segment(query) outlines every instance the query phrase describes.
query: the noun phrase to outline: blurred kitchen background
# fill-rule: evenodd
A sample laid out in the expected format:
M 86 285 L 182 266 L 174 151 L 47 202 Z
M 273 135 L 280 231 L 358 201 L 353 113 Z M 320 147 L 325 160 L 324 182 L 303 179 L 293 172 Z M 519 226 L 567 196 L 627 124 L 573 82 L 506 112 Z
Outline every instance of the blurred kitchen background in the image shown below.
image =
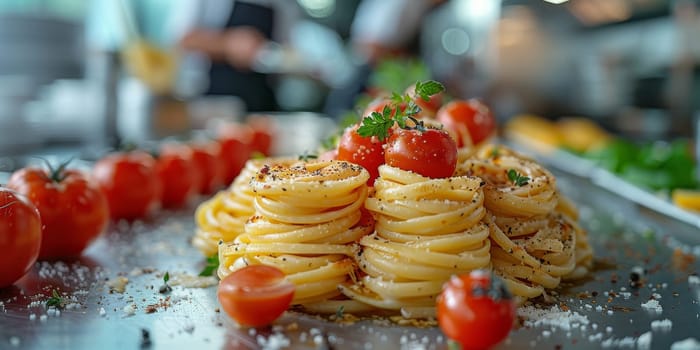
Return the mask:
M 0 5 L 0 156 L 22 154 L 48 147 L 76 146 L 92 150 L 106 149 L 123 140 L 140 142 L 178 135 L 186 137 L 193 130 L 204 129 L 219 120 L 241 120 L 250 112 L 269 111 L 281 116 L 302 111 L 335 122 L 343 112 L 352 109 L 361 93 L 378 81 L 424 76 L 444 82 L 451 96 L 484 98 L 492 107 L 501 123 L 518 114 L 531 113 L 547 117 L 576 116 L 590 117 L 613 132 L 641 139 L 663 139 L 694 136 L 700 104 L 700 0 L 268 0 L 264 1 L 126 0 L 1 0 Z M 222 33 L 238 25 L 262 28 L 259 32 Z

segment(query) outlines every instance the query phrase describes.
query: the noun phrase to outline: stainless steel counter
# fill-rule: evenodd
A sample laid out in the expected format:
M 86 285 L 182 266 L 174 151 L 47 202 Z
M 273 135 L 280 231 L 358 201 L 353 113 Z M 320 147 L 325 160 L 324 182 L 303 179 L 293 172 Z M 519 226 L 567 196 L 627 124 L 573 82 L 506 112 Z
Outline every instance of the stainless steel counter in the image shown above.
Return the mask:
M 175 284 L 184 275 L 195 275 L 203 268 L 204 258 L 188 244 L 194 228 L 193 207 L 179 212 L 165 212 L 147 222 L 117 223 L 87 251 L 82 259 L 70 262 L 40 262 L 16 286 L 0 291 L 0 349 L 130 349 L 141 348 L 170 349 L 253 349 L 287 344 L 296 349 L 442 349 L 448 346 L 437 327 L 419 328 L 398 326 L 378 321 L 366 321 L 345 325 L 320 320 L 312 316 L 289 312 L 272 328 L 261 330 L 240 329 L 219 310 L 215 286 L 204 288 L 188 288 Z M 651 348 L 668 349 L 673 342 L 692 337 L 700 340 L 700 285 L 690 285 L 700 271 L 700 232 L 693 226 L 649 211 L 592 184 L 589 180 L 557 173 L 561 189 L 581 205 L 582 223 L 589 231 L 596 253 L 596 271 L 586 280 L 560 289 L 554 297 L 559 308 L 579 314 L 532 325 L 530 321 L 513 332 L 500 348 L 526 349 L 559 348 L 586 349 L 608 347 L 614 348 L 644 346 L 637 338 L 648 331 L 651 336 Z M 72 299 L 57 316 L 54 311 L 45 309 L 44 302 L 54 289 Z M 638 288 L 629 285 L 630 273 L 636 265 L 648 271 Z M 158 292 L 165 271 L 171 275 L 172 293 L 165 295 Z M 666 319 L 672 323 L 671 330 L 651 329 L 652 321 Z M 663 310 L 659 313 L 641 306 L 652 298 L 657 299 Z M 119 288 L 118 277 L 128 278 L 123 294 L 115 290 Z M 539 309 L 548 309 L 552 305 L 538 305 Z M 549 311 L 546 317 L 557 316 Z

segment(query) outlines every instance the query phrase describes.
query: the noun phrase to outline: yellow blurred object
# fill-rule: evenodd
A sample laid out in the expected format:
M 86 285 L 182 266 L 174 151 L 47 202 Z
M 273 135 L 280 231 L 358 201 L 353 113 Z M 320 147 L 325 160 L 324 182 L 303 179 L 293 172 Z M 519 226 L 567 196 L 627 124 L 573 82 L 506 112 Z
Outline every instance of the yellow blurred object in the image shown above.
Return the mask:
M 571 117 L 563 118 L 557 121 L 552 121 L 536 115 L 520 115 L 511 119 L 505 126 L 505 136 L 515 141 L 529 146 L 541 152 L 550 152 L 558 148 L 563 147 L 582 152 L 604 146 L 611 138 L 610 134 L 591 120 L 580 117 Z
M 539 151 L 544 152 L 552 151 L 562 144 L 562 139 L 559 131 L 554 123 L 544 118 L 534 115 L 518 115 L 511 119 L 505 126 L 505 136 L 514 140 L 532 147 Z
M 577 151 L 582 152 L 587 151 L 604 146 L 611 138 L 610 134 L 590 119 L 574 117 L 567 117 L 556 122 L 562 141 L 563 145 Z
M 172 52 L 161 49 L 144 40 L 139 39 L 133 41 L 126 46 L 123 52 L 123 59 L 127 67 L 131 73 L 145 84 L 156 94 L 168 94 L 172 89 L 175 81 L 177 65 L 176 55 Z
M 686 209 L 695 211 L 700 213 L 700 190 L 681 189 L 677 189 L 672 191 L 672 202 L 677 206 Z

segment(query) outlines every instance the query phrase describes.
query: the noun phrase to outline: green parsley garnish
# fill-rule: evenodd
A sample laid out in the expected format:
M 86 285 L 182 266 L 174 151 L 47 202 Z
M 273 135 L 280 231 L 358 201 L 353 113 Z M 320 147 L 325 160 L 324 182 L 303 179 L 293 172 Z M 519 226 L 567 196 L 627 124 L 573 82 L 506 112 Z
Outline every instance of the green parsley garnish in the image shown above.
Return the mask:
M 199 276 L 213 276 L 214 272 L 218 269 L 219 265 L 219 258 L 218 253 L 214 253 L 214 254 L 206 258 L 206 264 L 205 266 L 199 274 Z
M 336 313 L 336 318 L 338 319 L 342 319 L 344 316 L 344 305 L 341 305 L 337 308 Z
M 388 138 L 390 128 L 396 123 L 401 129 L 413 129 L 421 131 L 426 130 L 423 122 L 416 119 L 415 116 L 422 110 L 409 95 L 393 93 L 390 99 L 391 103 L 385 106 L 381 113 L 374 112 L 362 120 L 362 125 L 358 128 L 357 132 L 360 136 L 365 137 L 377 136 L 381 142 Z M 440 83 L 435 81 L 430 80 L 425 82 L 417 82 L 415 86 L 415 95 L 423 99 L 428 99 L 433 95 L 445 90 L 444 86 Z M 407 124 L 408 119 L 413 122 L 415 126 L 409 127 Z
M 55 288 L 52 292 L 52 296 L 46 301 L 46 306 L 49 307 L 61 308 L 64 306 L 65 302 L 64 300 Z
M 170 277 L 169 272 L 166 271 L 163 277 L 163 281 L 164 283 L 159 288 L 159 292 L 163 294 L 172 291 L 172 287 L 170 286 L 169 286 L 168 282 L 170 279 Z
M 517 186 L 523 186 L 527 185 L 530 179 L 529 177 L 521 175 L 517 171 L 513 169 L 509 169 L 507 172 L 507 175 L 510 181 L 514 183 Z

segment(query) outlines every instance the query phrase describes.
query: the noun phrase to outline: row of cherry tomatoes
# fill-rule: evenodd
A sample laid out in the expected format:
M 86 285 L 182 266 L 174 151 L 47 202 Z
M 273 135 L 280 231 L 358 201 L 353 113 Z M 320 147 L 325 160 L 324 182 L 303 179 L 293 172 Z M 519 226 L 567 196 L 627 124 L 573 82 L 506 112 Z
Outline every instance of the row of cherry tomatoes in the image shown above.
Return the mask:
M 0 252 L 0 288 L 11 285 L 24 275 L 37 259 L 59 259 L 79 256 L 106 228 L 110 220 L 145 218 L 159 208 L 177 209 L 184 206 L 197 194 L 211 194 L 231 182 L 254 152 L 269 154 L 273 133 L 270 121 L 263 117 L 254 117 L 245 124 L 229 124 L 220 128 L 215 140 L 163 144 L 154 154 L 141 150 L 135 150 L 110 153 L 96 162 L 90 174 L 79 170 L 67 168 L 67 163 L 54 168 L 27 167 L 14 172 L 5 187 L 0 187 Z

